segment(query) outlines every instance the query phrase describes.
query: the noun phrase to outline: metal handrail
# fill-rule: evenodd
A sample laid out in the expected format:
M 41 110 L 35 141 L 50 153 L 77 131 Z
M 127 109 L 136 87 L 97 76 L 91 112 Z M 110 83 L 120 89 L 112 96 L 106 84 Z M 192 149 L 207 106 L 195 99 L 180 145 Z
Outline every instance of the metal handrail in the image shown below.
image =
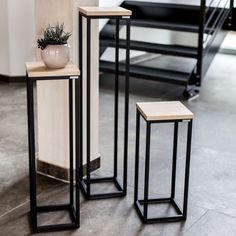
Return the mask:
M 203 71 L 203 57 L 207 55 L 217 34 L 222 27 L 228 15 L 229 15 L 233 8 L 234 4 L 234 0 L 211 0 L 208 5 L 206 0 L 200 0 L 200 10 L 199 21 L 198 44 L 198 57 L 196 71 L 197 85 L 200 86 L 201 84 L 201 80 Z M 207 34 L 206 38 L 204 35 Z M 208 38 L 211 37 L 210 39 Z
M 215 15 L 217 11 L 218 10 L 220 5 L 222 1 L 223 0 L 219 0 L 216 6 L 215 6 L 213 11 L 205 24 L 206 29 L 207 27 Z M 207 14 L 210 8 L 214 8 L 212 6 L 208 6 L 208 7 L 205 12 L 207 12 L 204 14 Z
M 209 49 L 210 50 L 212 42 L 213 42 L 215 37 L 221 28 L 223 24 L 227 17 L 228 13 L 224 13 L 222 17 L 220 18 L 218 23 L 219 27 L 217 27 L 217 29 L 215 31 L 215 36 L 210 39 L 207 45 L 204 50 L 204 54 L 208 54 Z
M 219 6 L 222 1 L 222 0 L 219 1 L 219 2 L 213 11 L 211 15 L 208 19 L 208 20 L 205 25 L 205 28 L 209 26 L 210 23 L 214 16 L 216 16 L 216 12 L 218 11 L 218 14 L 211 27 L 209 31 L 208 32 L 206 39 L 204 39 L 204 43 L 208 41 L 210 34 L 211 36 L 216 32 L 219 25 L 218 23 L 221 22 L 221 18 L 224 18 L 224 15 L 228 14 L 229 8 L 227 8 L 227 6 L 230 2 L 230 0 L 226 0 L 226 2 L 223 7 L 219 7 Z M 209 20 L 210 18 L 210 22 Z

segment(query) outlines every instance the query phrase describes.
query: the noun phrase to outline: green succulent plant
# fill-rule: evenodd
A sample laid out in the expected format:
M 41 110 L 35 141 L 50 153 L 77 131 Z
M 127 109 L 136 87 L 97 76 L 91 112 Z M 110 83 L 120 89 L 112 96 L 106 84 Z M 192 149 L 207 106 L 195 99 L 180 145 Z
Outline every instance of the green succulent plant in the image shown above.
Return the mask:
M 60 45 L 67 44 L 67 41 L 72 34 L 69 32 L 65 32 L 64 29 L 64 23 L 60 24 L 58 22 L 55 26 L 51 26 L 49 25 L 44 31 L 44 37 L 40 39 L 37 40 L 38 46 L 39 49 L 40 47 L 43 51 L 45 49 L 47 45 Z

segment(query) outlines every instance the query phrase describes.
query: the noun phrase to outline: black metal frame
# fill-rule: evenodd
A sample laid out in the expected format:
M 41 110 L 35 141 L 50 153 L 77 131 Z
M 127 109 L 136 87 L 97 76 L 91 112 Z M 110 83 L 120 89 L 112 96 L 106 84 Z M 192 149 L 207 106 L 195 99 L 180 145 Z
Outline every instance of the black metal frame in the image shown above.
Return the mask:
M 198 43 L 198 49 L 197 47 L 198 53 L 197 60 L 196 73 L 192 81 L 196 86 L 201 86 L 202 80 L 208 69 L 213 59 L 226 35 L 226 31 L 223 35 L 220 32 L 226 20 L 231 24 L 233 7 L 234 0 L 227 0 L 223 7 L 219 7 L 223 0 L 218 0 L 217 5 L 213 6 L 214 1 L 210 1 L 210 5 L 206 6 L 206 0 L 201 0 L 199 20 Z M 205 48 L 203 48 L 204 42 L 206 42 L 209 37 L 211 34 L 211 38 L 207 44 Z M 204 39 L 204 34 L 206 31 L 208 28 L 208 35 L 206 39 Z M 229 5 L 229 8 L 226 6 Z
M 211 0 L 207 7 L 207 0 L 200 0 L 198 27 L 198 34 L 197 57 L 197 63 L 195 69 L 192 74 L 189 80 L 185 90 L 183 94 L 185 98 L 190 98 L 198 95 L 199 91 L 198 87 L 200 87 L 202 83 L 204 77 L 208 70 L 211 63 L 219 49 L 227 33 L 225 29 L 224 24 L 228 24 L 227 31 L 231 28 L 233 5 L 234 0 L 227 0 L 223 7 L 219 7 L 223 0 L 218 0 L 216 7 L 212 4 L 215 4 L 215 1 Z M 208 33 L 206 39 L 204 39 L 204 33 Z M 211 36 L 210 40 L 207 42 L 209 35 Z M 206 44 L 204 49 L 204 43 Z M 229 5 L 229 8 L 226 6 Z
M 30 202 L 32 229 L 34 233 L 53 231 L 67 230 L 71 229 L 75 229 L 80 227 L 80 213 L 79 180 L 79 160 L 81 156 L 81 144 L 82 136 L 81 129 L 82 111 L 80 106 L 82 98 L 82 91 L 81 80 L 78 76 L 48 77 L 28 77 L 27 73 L 27 96 L 28 118 L 28 131 L 29 153 L 29 163 L 30 185 Z M 67 204 L 50 205 L 42 206 L 37 206 L 37 180 L 35 150 L 35 137 L 34 114 L 34 83 L 39 80 L 69 80 L 69 128 L 70 136 L 69 134 L 70 146 L 70 171 L 69 169 L 70 177 L 69 184 L 70 198 L 70 202 Z M 68 211 L 71 219 L 71 223 L 60 224 L 42 225 L 38 226 L 37 215 L 39 213 L 53 212 L 55 211 Z M 75 103 L 75 131 L 75 145 L 76 143 L 75 152 L 75 179 L 74 176 L 74 160 L 73 141 L 74 143 L 73 126 L 73 79 L 75 79 L 75 84 L 74 89 L 76 98 Z M 75 197 L 74 194 L 74 179 L 75 181 Z
M 236 20 L 235 22 L 236 16 L 236 7 L 235 9 L 233 6 L 232 11 L 229 17 L 229 21 L 228 26 L 230 30 L 235 31 L 236 31 Z
M 81 173 L 81 189 L 86 199 L 92 200 L 93 199 L 101 199 L 126 196 L 127 192 L 127 169 L 128 141 L 128 123 L 129 101 L 129 78 L 130 56 L 130 17 L 114 16 L 88 16 L 80 12 L 79 15 L 79 60 L 81 72 L 81 75 L 83 75 L 83 40 L 82 36 L 83 28 L 83 16 L 87 21 L 87 47 L 86 51 L 87 57 L 86 67 L 87 69 L 86 73 L 87 77 L 86 79 L 87 87 L 87 104 L 86 108 L 87 120 L 87 145 L 86 149 L 87 153 L 87 161 L 86 178 L 83 177 L 83 173 Z M 104 18 L 115 19 L 116 21 L 116 36 L 115 43 L 116 47 L 115 60 L 115 88 L 114 125 L 114 168 L 112 177 L 91 178 L 91 171 L 90 160 L 91 156 L 90 149 L 91 151 L 90 140 L 91 131 L 90 127 L 91 117 L 90 111 L 91 107 L 91 94 L 90 90 L 91 82 L 91 65 L 90 67 L 91 59 L 91 19 L 102 19 Z M 117 179 L 118 157 L 118 109 L 119 77 L 119 35 L 120 19 L 125 19 L 127 28 L 126 33 L 126 61 L 125 84 L 125 92 L 124 133 L 124 155 L 123 178 L 123 188 Z M 113 182 L 118 191 L 106 193 L 92 194 L 91 191 L 91 183 L 103 183 L 105 182 Z M 83 163 L 83 160 L 81 160 L 81 167 Z
M 190 162 L 191 148 L 192 124 L 192 118 L 188 121 L 187 144 L 186 156 L 185 175 L 183 207 L 183 211 L 181 211 L 175 200 L 176 169 L 177 159 L 178 130 L 178 123 L 184 120 L 176 120 L 154 121 L 147 121 L 142 115 L 137 108 L 136 125 L 136 140 L 135 163 L 135 172 L 134 195 L 134 205 L 137 212 L 139 216 L 144 223 L 169 222 L 179 221 L 186 220 L 187 216 L 188 191 L 189 181 Z M 173 150 L 172 169 L 171 192 L 171 196 L 167 198 L 163 198 L 149 199 L 149 181 L 150 159 L 151 123 L 174 123 L 174 129 Z M 141 115 L 147 124 L 146 135 L 145 175 L 144 186 L 144 199 L 139 201 L 138 196 L 138 190 L 139 168 L 139 153 L 140 131 L 140 117 Z M 164 203 L 171 204 L 175 210 L 177 215 L 173 216 L 166 217 L 150 218 L 148 216 L 148 204 L 159 204 Z M 141 209 L 143 204 L 143 210 Z

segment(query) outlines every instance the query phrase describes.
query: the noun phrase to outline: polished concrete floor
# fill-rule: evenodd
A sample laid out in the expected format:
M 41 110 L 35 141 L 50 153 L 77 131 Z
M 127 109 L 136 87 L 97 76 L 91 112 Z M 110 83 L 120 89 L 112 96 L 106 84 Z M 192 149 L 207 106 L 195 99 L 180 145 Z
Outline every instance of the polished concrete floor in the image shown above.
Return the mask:
M 200 97 L 190 102 L 183 102 L 195 113 L 193 135 L 188 213 L 188 218 L 186 222 L 146 225 L 142 224 L 133 208 L 134 145 L 135 139 L 135 102 L 143 101 L 181 100 L 182 88 L 177 86 L 131 78 L 131 85 L 129 131 L 128 195 L 123 199 L 115 199 L 95 201 L 86 201 L 81 197 L 81 226 L 79 230 L 44 234 L 48 235 L 76 235 L 87 236 L 91 235 L 108 236 L 128 235 L 133 236 L 139 235 L 156 236 L 160 235 L 171 236 L 183 235 L 188 236 L 236 236 L 236 230 L 236 107 L 235 103 L 236 97 L 236 56 L 218 54 L 209 70 L 202 87 Z M 28 167 L 27 141 L 26 92 L 24 84 L 2 84 L 0 86 L 0 232 L 0 236 L 31 235 L 29 220 Z M 150 192 L 150 196 L 169 196 L 170 181 L 172 137 L 173 125 L 154 125 L 152 132 L 152 142 Z M 102 75 L 100 101 L 101 110 L 100 120 L 102 167 L 96 174 L 104 173 L 107 175 L 111 173 L 113 145 L 110 141 L 113 134 L 112 126 L 113 122 L 112 117 L 113 98 L 112 94 L 113 82 L 111 77 Z M 68 185 L 39 175 L 38 199 L 39 203 L 60 202 L 67 202 Z M 176 201 L 181 205 L 183 175 L 184 171 L 184 163 L 186 124 L 182 124 L 179 143 Z M 47 214 L 39 217 L 40 223 L 50 223 L 67 221 L 67 213 L 61 212 L 57 214 Z M 156 208 L 150 209 L 150 214 L 170 214 L 169 208 Z M 144 145 L 144 135 L 141 135 L 141 167 L 143 167 Z M 142 193 L 143 173 L 140 167 L 140 194 Z M 107 190 L 106 186 L 94 186 L 93 190 Z M 124 119 L 122 113 L 123 95 L 121 91 L 121 105 L 120 120 Z M 123 121 L 119 125 L 120 140 L 122 141 L 122 133 Z M 120 159 L 122 159 L 122 143 L 120 142 L 119 151 Z M 142 123 L 142 134 L 145 134 L 144 123 Z

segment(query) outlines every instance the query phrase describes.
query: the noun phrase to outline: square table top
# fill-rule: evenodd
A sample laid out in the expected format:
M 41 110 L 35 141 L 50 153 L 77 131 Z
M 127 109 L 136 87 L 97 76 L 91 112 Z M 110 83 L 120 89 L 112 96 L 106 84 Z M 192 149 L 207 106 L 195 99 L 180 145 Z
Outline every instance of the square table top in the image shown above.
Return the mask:
M 41 61 L 36 61 L 34 62 L 26 62 L 25 67 L 26 65 L 26 70 L 29 78 L 42 77 L 50 77 L 73 76 L 78 76 L 80 75 L 80 71 L 77 66 L 72 63 L 68 63 L 65 68 L 59 69 L 53 69 L 47 68 L 43 62 Z
M 185 120 L 192 119 L 193 117 L 193 113 L 185 106 L 179 101 L 169 101 L 165 102 L 141 102 L 137 103 L 137 107 L 140 112 L 147 121 L 157 121 L 176 120 Z
M 121 7 L 79 7 L 79 11 L 85 15 L 88 16 L 130 16 L 132 15 L 132 11 L 129 10 Z

